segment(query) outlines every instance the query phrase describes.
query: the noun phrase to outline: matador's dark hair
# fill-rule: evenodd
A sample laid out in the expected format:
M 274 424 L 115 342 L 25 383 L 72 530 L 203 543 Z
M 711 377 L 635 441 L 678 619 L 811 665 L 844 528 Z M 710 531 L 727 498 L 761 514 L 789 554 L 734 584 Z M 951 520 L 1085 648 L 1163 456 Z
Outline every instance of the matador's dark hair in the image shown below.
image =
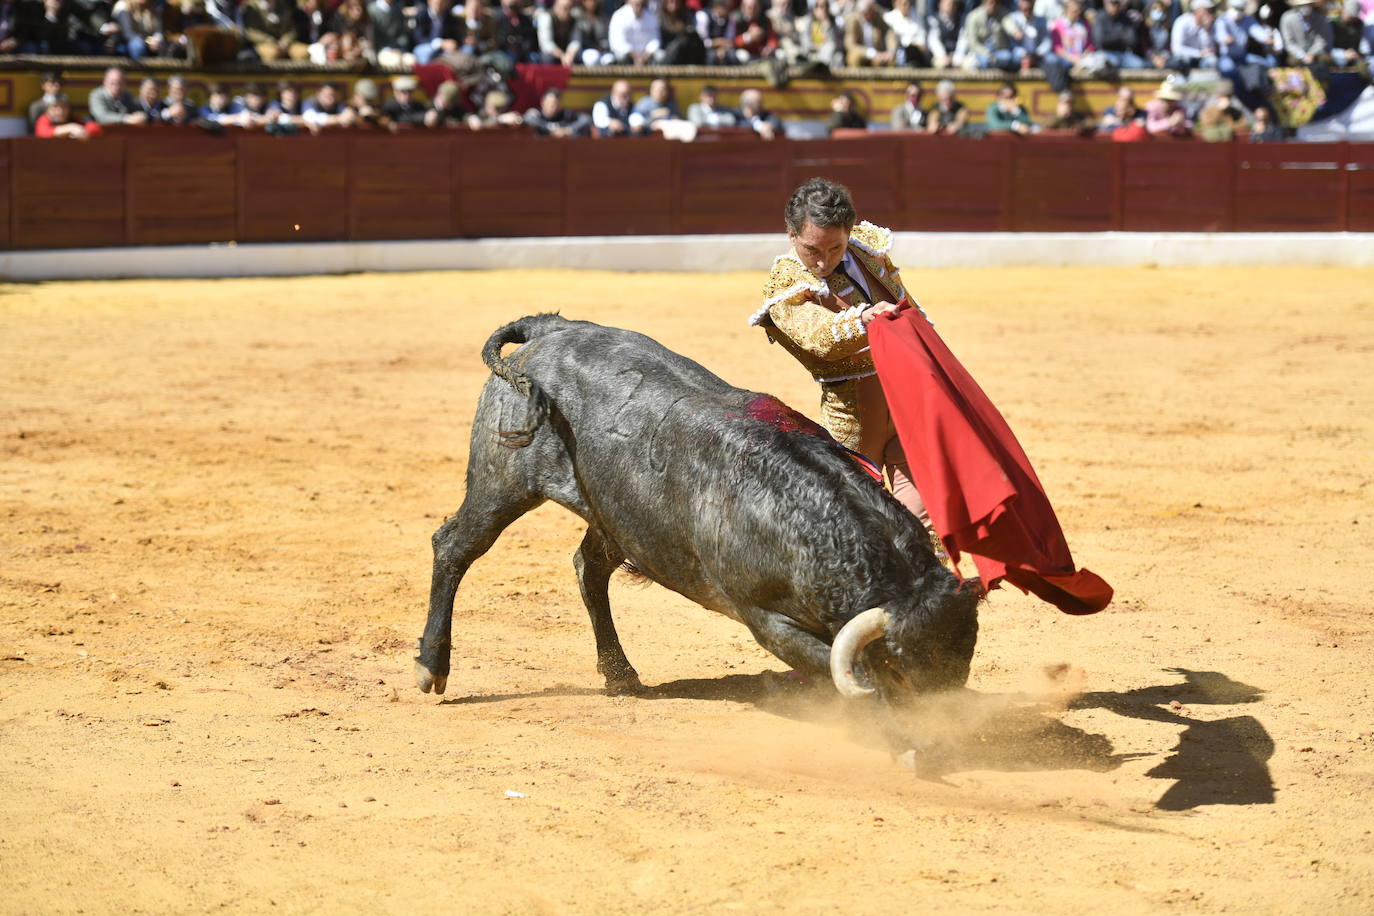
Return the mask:
M 788 231 L 795 234 L 808 222 L 822 229 L 841 226 L 847 231 L 852 229 L 856 221 L 855 208 L 848 188 L 839 183 L 820 178 L 813 178 L 796 189 L 785 206 L 785 220 Z

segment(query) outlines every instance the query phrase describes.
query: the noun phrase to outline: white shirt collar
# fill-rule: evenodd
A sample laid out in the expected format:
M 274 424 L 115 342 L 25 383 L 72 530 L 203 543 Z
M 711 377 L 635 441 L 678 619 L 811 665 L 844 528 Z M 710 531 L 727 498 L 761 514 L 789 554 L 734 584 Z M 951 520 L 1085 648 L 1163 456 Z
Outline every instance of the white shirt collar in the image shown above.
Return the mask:
M 873 301 L 872 294 L 863 271 L 857 262 L 851 250 L 847 250 L 840 266 L 846 274 L 858 284 L 868 300 Z

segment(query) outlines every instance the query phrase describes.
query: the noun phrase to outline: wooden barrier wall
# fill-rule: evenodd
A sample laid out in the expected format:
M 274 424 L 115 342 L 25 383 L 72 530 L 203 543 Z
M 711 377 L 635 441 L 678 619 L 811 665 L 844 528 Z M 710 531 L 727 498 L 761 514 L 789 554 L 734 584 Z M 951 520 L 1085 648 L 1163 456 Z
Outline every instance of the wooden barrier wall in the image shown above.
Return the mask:
M 28 249 L 135 245 L 469 237 L 780 232 L 782 203 L 793 186 L 814 175 L 847 183 L 864 218 L 905 231 L 1374 231 L 1374 146 L 1343 144 L 1110 143 L 1057 138 L 961 140 L 890 134 L 843 139 L 770 143 L 733 137 L 687 145 L 654 139 L 553 141 L 515 133 L 416 133 L 397 136 L 346 134 L 277 138 L 254 134 L 215 138 L 196 134 L 125 134 L 84 142 L 24 139 L 0 141 L 0 248 Z

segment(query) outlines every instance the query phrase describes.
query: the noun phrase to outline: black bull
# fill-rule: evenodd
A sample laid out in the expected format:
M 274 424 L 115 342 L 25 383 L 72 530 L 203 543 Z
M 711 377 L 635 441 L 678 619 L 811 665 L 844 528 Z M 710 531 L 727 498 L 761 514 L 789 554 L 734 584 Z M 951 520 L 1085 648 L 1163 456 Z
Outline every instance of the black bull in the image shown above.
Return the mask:
M 589 526 L 573 560 L 595 636 L 598 668 L 611 692 L 634 692 L 642 687 L 618 640 L 608 599 L 608 578 L 625 561 L 655 582 L 744 624 L 763 647 L 808 677 L 834 677 L 838 689 L 853 697 L 875 692 L 890 702 L 965 684 L 976 640 L 978 588 L 958 582 L 934 557 L 923 526 L 819 427 L 769 396 L 732 387 L 706 369 L 641 334 L 540 314 L 501 327 L 486 343 L 482 357 L 494 372 L 481 393 L 472 431 L 465 500 L 433 536 L 434 562 L 429 614 L 414 668 L 420 689 L 443 693 L 449 671 L 453 603 L 462 576 L 510 523 L 548 499 L 578 514 Z M 524 344 L 507 359 L 500 354 L 507 343 Z

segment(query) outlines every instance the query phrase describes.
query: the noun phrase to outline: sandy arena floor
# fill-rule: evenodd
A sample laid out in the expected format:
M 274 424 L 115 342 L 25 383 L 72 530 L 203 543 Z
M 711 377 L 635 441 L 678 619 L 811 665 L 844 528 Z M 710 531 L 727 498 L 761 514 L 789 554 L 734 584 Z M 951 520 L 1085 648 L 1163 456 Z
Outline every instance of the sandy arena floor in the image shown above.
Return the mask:
M 1374 271 L 1155 269 L 911 271 L 907 275 L 946 338 L 1009 418 L 1054 500 L 1077 560 L 1117 586 L 1113 608 L 1078 620 L 1013 591 L 988 602 L 971 684 L 979 698 L 944 723 L 961 744 L 955 769 L 941 782 L 904 773 L 825 692 L 807 698 L 770 691 L 765 673 L 784 669 L 738 626 L 655 586 L 612 584 L 625 649 L 653 691 L 643 698 L 604 697 L 569 558 L 582 534 L 577 519 L 550 505 L 519 521 L 473 570 L 459 594 L 454 672 L 443 699 L 413 688 L 410 649 L 424 622 L 431 531 L 460 503 L 469 421 L 485 372 L 477 352 L 491 330 L 520 314 L 547 309 L 644 331 L 742 386 L 774 392 L 814 416 L 817 392 L 800 368 L 746 325 L 762 274 L 446 273 L 202 282 L 57 283 L 0 288 L 0 912 L 36 912 L 895 913 L 1374 913 L 1374 645 L 1368 589 L 1373 569 Z M 1080 695 L 1054 695 L 1042 671 L 1060 662 L 1083 669 Z

